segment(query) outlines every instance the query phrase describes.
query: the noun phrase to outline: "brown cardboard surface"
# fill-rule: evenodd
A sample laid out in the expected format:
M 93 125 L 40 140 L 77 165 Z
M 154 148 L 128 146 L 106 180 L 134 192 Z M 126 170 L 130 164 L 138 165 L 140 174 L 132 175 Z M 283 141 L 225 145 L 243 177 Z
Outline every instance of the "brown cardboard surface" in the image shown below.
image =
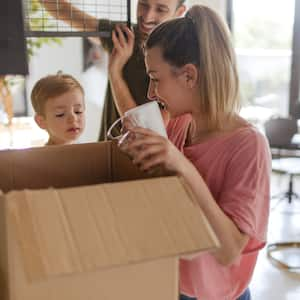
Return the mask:
M 36 281 L 29 285 L 22 265 L 22 260 L 18 251 L 19 247 L 13 246 L 13 259 L 11 268 L 13 272 L 14 279 L 11 285 L 11 298 L 0 300 L 94 300 L 115 300 L 120 299 L 127 300 L 151 300 L 155 299 L 160 300 L 178 300 L 178 260 L 175 258 L 170 258 L 152 261 L 141 264 L 133 264 L 116 268 L 109 269 L 104 272 L 101 269 L 94 272 L 89 272 L 64 276 L 52 277 L 46 280 Z
M 126 155 L 119 151 L 118 146 L 112 142 L 107 142 L 103 143 L 92 143 L 62 146 L 54 146 L 16 150 L 4 150 L 0 151 L 0 161 L 1 165 L 0 172 L 0 190 L 7 192 L 11 190 L 34 189 L 38 189 L 50 187 L 54 187 L 58 188 L 96 184 L 100 182 L 124 181 L 145 178 L 150 178 L 151 176 L 141 172 L 134 166 Z
M 207 233 L 209 228 L 203 218 L 199 218 L 199 211 L 189 198 L 178 177 L 165 177 L 167 178 L 152 179 L 57 190 L 14 192 L 9 193 L 6 200 L 9 213 L 13 214 L 16 227 L 15 235 L 20 242 L 27 271 L 30 279 L 35 280 L 63 274 L 88 272 L 98 269 L 150 260 L 210 249 L 216 245 L 216 241 L 211 234 Z
M 0 151 L 0 189 L 7 193 L 0 197 L 0 300 L 77 300 L 147 299 L 178 300 L 178 255 L 202 251 L 216 247 L 218 242 L 206 220 L 184 183 L 178 177 L 143 179 L 149 175 L 141 174 L 126 155 L 122 154 L 112 142 L 66 146 L 57 146 L 22 150 Z
M 16 150 L 4 150 L 0 151 L 0 161 L 1 165 L 0 172 L 0 189 L 4 192 L 12 190 L 32 189 L 52 187 L 64 187 L 85 185 L 111 181 L 111 143 L 91 143 L 89 144 L 84 144 L 61 146 L 54 146 Z
M 9 285 L 9 294 L 7 288 L 0 291 L 0 300 L 50 300 L 97 300 L 101 299 L 105 300 L 126 299 L 130 300 L 134 299 L 153 300 L 154 298 L 158 300 L 178 300 L 178 260 L 173 257 L 155 260 L 139 264 L 133 264 L 92 272 L 88 272 L 58 276 L 52 276 L 44 280 L 37 280 L 29 282 L 28 277 L 25 273 L 24 264 L 19 246 L 15 237 L 13 226 L 8 226 L 7 230 L 9 273 L 10 280 Z M 12 224 L 13 214 L 7 214 L 7 224 Z
M 9 267 L 8 246 L 7 223 L 7 219 L 5 204 L 5 199 L 3 195 L 0 195 L 0 299 L 7 300 L 8 300 L 9 292 Z
M 111 149 L 111 170 L 112 182 L 115 182 L 132 180 L 144 178 L 151 178 L 151 175 L 149 175 L 145 173 L 140 172 L 132 163 L 128 156 L 121 152 L 120 151 L 116 143 L 110 143 Z

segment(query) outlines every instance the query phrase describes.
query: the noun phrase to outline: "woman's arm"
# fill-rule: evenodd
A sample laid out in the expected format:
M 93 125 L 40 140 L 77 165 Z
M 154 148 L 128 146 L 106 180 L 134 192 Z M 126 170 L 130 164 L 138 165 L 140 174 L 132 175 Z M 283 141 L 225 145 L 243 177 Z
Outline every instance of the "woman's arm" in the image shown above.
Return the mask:
M 202 177 L 192 163 L 186 159 L 186 162 L 181 166 L 183 166 L 179 174 L 183 177 L 190 187 L 194 194 L 200 206 L 220 241 L 220 247 L 213 254 L 221 265 L 229 265 L 235 262 L 248 242 L 249 238 L 247 235 L 242 233 L 235 224 L 222 210 L 217 204 L 216 200 L 213 197 Z
M 142 128 L 133 128 L 131 132 L 139 137 L 131 142 L 122 146 L 123 150 L 133 157 L 133 161 L 142 171 L 148 171 L 157 166 L 161 166 L 169 171 L 174 172 L 178 175 L 183 177 L 192 190 L 199 205 L 207 218 L 218 238 L 220 242 L 220 246 L 213 254 L 221 265 L 229 265 L 235 262 L 248 242 L 249 237 L 241 232 L 235 224 L 222 210 L 217 204 L 201 175 L 192 163 L 168 140 L 154 133 L 150 130 Z

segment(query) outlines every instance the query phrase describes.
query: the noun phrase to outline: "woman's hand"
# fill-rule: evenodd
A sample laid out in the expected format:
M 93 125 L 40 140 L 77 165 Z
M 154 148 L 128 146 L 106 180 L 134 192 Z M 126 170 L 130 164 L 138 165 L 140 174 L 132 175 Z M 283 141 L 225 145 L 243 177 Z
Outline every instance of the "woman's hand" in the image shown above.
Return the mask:
M 127 62 L 133 53 L 134 45 L 134 34 L 127 26 L 123 25 L 116 25 L 115 29 L 112 33 L 112 39 L 114 47 L 110 56 L 109 63 L 109 76 L 113 76 L 116 74 L 120 75 L 122 71 L 124 66 Z
M 130 155 L 133 160 L 133 163 L 137 165 L 142 171 L 150 172 L 159 166 L 164 168 L 167 171 L 174 172 L 180 176 L 186 166 L 187 160 L 181 152 L 167 139 L 159 135 L 152 130 L 138 127 L 135 127 L 130 130 L 130 134 L 131 138 L 125 140 L 120 146 L 121 150 L 125 152 Z

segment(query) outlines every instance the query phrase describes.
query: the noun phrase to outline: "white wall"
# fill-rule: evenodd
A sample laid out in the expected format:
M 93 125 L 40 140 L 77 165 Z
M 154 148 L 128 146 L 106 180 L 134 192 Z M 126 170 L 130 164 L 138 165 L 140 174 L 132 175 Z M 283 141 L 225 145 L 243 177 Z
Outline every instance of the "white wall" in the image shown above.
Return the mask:
M 27 82 L 27 98 L 30 103 L 30 95 L 33 85 L 42 77 L 49 74 L 54 74 L 61 70 L 65 73 L 69 73 L 78 79 L 82 71 L 83 62 L 82 51 L 82 42 L 80 38 L 64 38 L 62 44 L 62 45 L 53 44 L 47 45 L 43 45 L 31 59 L 29 66 L 29 74 Z M 30 111 L 29 111 L 31 115 L 33 111 L 29 102 Z
M 103 56 L 101 58 L 95 65 L 83 72 L 83 55 L 82 38 L 63 38 L 62 45 L 53 44 L 49 45 L 44 45 L 30 61 L 30 70 L 27 82 L 27 95 L 29 110 L 29 115 L 34 115 L 30 101 L 30 94 L 35 83 L 42 77 L 49 74 L 54 74 L 60 70 L 73 76 L 81 83 L 85 91 L 86 115 L 86 127 L 79 141 L 80 142 L 93 142 L 98 140 L 103 105 L 107 82 L 107 62 L 108 58 L 106 53 L 102 51 Z
M 103 108 L 105 95 L 107 86 L 107 79 L 108 53 L 101 49 L 100 52 L 101 56 L 96 62 L 83 73 L 82 72 L 80 80 L 85 92 L 86 114 L 86 127 L 84 132 L 82 136 L 80 137 L 79 142 L 94 142 L 98 140 L 100 129 Z

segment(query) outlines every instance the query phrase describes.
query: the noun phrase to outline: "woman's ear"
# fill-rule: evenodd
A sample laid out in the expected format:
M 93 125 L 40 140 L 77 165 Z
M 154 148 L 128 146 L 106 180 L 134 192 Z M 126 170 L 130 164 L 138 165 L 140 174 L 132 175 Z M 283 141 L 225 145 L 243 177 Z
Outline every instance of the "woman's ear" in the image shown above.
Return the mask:
M 193 64 L 186 64 L 183 68 L 184 79 L 186 83 L 189 88 L 193 88 L 198 84 L 199 74 L 198 68 Z
M 34 119 L 37 124 L 40 128 L 45 130 L 46 128 L 46 121 L 44 116 L 37 114 L 34 117 Z

